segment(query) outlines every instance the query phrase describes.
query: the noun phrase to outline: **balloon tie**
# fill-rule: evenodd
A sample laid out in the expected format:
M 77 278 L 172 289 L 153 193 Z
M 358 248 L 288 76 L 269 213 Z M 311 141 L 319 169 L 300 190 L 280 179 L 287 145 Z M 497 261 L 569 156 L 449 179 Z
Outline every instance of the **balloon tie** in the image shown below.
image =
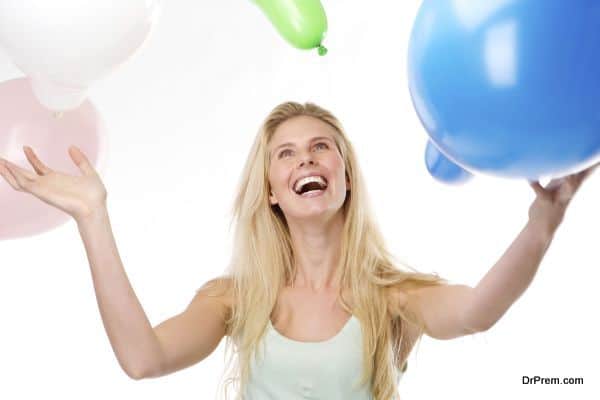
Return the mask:
M 318 48 L 318 52 L 319 56 L 323 56 L 327 54 L 328 51 L 327 48 L 320 44 L 319 44 Z

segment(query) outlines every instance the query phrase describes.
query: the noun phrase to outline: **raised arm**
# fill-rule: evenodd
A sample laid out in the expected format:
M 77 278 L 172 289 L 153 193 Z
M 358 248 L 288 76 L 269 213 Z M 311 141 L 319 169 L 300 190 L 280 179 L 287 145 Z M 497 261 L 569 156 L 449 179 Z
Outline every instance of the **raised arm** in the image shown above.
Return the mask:
M 507 310 L 514 301 L 521 295 L 531 282 L 545 252 L 549 245 L 551 238 L 545 231 L 540 230 L 540 225 L 528 223 L 497 263 L 492 267 L 475 288 L 465 285 L 444 285 L 418 288 L 407 292 L 406 305 L 412 312 L 421 317 L 425 326 L 425 334 L 436 339 L 451 339 L 489 329 Z
M 498 261 L 486 274 L 474 288 L 464 285 L 446 285 L 421 288 L 407 291 L 402 301 L 405 307 L 409 307 L 411 311 L 421 316 L 426 328 L 425 333 L 432 337 L 440 339 L 449 339 L 486 330 L 493 326 L 530 285 L 558 227 L 562 222 L 567 206 L 585 178 L 591 174 L 598 164 L 573 175 L 553 180 L 544 188 L 537 182 L 530 183 L 537 196 L 529 210 L 529 220 L 517 237 Z
M 130 284 L 119 256 L 106 210 L 103 209 L 85 219 L 78 221 L 78 225 L 86 250 L 91 269 L 99 310 L 109 339 L 119 363 L 125 372 L 133 379 L 138 379 L 162 376 L 195 364 L 213 352 L 225 334 L 225 322 L 229 312 L 229 302 L 225 296 L 211 297 L 207 295 L 207 285 L 200 290 L 186 309 L 181 313 L 152 328 L 149 321 Z
M 85 248 L 91 271 L 97 301 L 103 323 L 113 350 L 122 369 L 133 379 L 160 376 L 188 366 L 201 360 L 213 351 L 225 333 L 225 318 L 229 309 L 227 297 L 208 297 L 205 290 L 200 290 L 185 311 L 153 328 L 150 323 L 130 284 L 121 261 L 112 231 L 106 205 L 107 193 L 99 176 L 84 154 L 77 147 L 70 147 L 69 154 L 80 170 L 81 175 L 71 176 L 53 170 L 41 162 L 31 148 L 25 148 L 25 154 L 35 171 L 26 169 L 0 158 L 0 174 L 15 190 L 29 193 L 50 205 L 62 210 L 75 218 Z
M 77 221 L 86 250 L 91 269 L 97 299 L 104 326 L 117 359 L 124 371 L 133 379 L 154 378 L 166 375 L 199 362 L 213 352 L 225 334 L 225 320 L 229 316 L 230 302 L 227 291 L 221 296 L 208 296 L 208 284 L 199 290 L 186 309 L 181 313 L 165 321 L 153 328 L 150 323 L 129 282 L 119 256 L 106 210 L 103 209 L 87 218 Z
M 149 373 L 154 372 L 163 356 L 161 347 L 156 335 L 128 279 L 118 252 L 106 208 L 100 208 L 94 213 L 77 221 L 78 226 L 88 259 L 100 314 L 113 351 L 120 365 L 127 375 L 133 379 L 139 379 Z

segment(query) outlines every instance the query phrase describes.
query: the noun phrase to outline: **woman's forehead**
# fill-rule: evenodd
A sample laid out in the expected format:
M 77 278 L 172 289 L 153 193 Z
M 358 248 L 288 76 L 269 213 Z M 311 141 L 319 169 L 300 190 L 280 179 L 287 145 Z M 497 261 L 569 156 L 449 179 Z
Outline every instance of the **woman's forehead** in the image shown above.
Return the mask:
M 284 142 L 307 141 L 317 137 L 324 137 L 335 141 L 335 130 L 328 124 L 314 117 L 301 116 L 289 119 L 278 126 L 270 140 L 270 147 L 278 146 Z

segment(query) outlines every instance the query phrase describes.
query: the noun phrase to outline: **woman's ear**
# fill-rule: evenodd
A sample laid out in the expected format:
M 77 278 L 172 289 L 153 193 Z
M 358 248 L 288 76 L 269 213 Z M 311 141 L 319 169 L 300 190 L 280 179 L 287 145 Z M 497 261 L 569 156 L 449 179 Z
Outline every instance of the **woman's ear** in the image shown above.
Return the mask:
M 275 196 L 272 191 L 270 191 L 269 200 L 271 205 L 275 205 L 279 203 L 278 202 Z

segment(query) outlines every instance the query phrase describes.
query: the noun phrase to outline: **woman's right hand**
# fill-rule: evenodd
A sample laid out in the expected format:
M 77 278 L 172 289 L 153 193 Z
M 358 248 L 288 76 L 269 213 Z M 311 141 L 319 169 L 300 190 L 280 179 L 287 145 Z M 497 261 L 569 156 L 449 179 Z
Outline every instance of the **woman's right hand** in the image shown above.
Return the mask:
M 33 167 L 35 172 L 24 169 L 0 157 L 0 174 L 15 190 L 30 193 L 45 202 L 69 214 L 78 222 L 106 206 L 107 192 L 98 174 L 81 150 L 74 146 L 69 147 L 69 154 L 82 173 L 80 176 L 73 176 L 60 173 L 51 169 L 42 163 L 30 147 L 24 146 L 25 155 Z

